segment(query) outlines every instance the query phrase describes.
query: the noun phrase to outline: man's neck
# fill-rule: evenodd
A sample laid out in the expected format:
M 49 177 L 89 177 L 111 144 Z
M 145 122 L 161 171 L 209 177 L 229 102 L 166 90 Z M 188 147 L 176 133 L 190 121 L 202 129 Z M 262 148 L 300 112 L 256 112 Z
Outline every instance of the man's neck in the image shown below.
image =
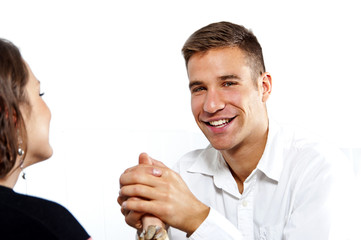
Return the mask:
M 240 193 L 244 192 L 243 191 L 243 183 L 252 172 L 257 166 L 262 156 L 267 142 L 268 132 L 268 124 L 267 128 L 259 135 L 258 140 L 240 146 L 236 149 L 229 150 L 225 151 L 221 151 L 221 152 L 229 167 L 233 176 L 237 182 Z

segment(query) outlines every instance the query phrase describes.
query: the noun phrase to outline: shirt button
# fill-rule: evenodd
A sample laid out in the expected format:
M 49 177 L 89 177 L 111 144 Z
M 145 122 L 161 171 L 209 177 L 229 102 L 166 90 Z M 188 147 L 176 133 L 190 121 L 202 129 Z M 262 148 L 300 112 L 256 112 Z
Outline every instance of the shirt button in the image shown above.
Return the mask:
M 248 205 L 248 203 L 245 199 L 242 203 L 243 208 L 244 207 L 247 207 Z

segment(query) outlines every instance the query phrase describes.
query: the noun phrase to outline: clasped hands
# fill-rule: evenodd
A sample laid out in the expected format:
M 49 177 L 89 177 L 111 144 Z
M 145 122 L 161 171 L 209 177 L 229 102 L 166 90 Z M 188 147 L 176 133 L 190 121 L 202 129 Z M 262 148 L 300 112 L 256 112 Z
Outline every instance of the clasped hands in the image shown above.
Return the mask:
M 119 195 L 117 200 L 121 207 L 121 211 L 125 218 L 126 223 L 135 228 L 140 232 L 147 229 L 147 225 L 152 222 L 161 224 L 164 229 L 166 225 L 171 226 L 185 232 L 190 236 L 200 225 L 208 215 L 209 211 L 209 207 L 200 202 L 191 192 L 179 174 L 170 169 L 161 162 L 150 158 L 147 154 L 143 153 L 139 157 L 139 165 L 127 169 L 120 177 L 120 188 Z

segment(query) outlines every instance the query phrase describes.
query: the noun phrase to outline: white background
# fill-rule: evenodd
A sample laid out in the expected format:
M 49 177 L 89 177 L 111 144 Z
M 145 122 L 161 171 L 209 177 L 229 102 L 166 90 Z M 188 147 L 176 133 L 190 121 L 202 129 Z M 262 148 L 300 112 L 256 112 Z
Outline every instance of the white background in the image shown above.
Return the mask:
M 361 42 L 359 5 L 356 0 L 330 1 L 231 1 L 193 0 L 171 1 L 115 1 L 106 0 L 98 1 L 0 0 L 0 37 L 8 39 L 16 44 L 40 81 L 45 94 L 44 98 L 52 111 L 51 134 L 51 143 L 54 149 L 54 156 L 47 161 L 26 169 L 28 181 L 19 180 L 16 190 L 54 200 L 66 206 L 77 218 L 95 239 L 133 239 L 134 231 L 125 224 L 116 201 L 118 190 L 118 178 L 125 169 L 136 164 L 139 153 L 145 151 L 170 166 L 184 153 L 195 148 L 204 147 L 207 143 L 194 122 L 190 109 L 190 98 L 181 47 L 191 33 L 212 22 L 225 20 L 240 24 L 252 29 L 263 47 L 266 67 L 273 77 L 273 92 L 268 105 L 270 116 L 281 122 L 301 125 L 326 138 L 343 148 L 353 148 L 357 154 L 361 146 L 361 134 L 360 93 L 361 85 L 360 68 Z

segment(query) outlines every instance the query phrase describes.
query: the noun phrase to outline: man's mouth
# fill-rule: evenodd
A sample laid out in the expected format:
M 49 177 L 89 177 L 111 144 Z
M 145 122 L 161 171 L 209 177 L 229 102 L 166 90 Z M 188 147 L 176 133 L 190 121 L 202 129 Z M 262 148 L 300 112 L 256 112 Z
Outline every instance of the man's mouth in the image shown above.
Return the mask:
M 213 127 L 220 128 L 225 126 L 231 122 L 234 118 L 231 118 L 227 119 L 219 119 L 221 120 L 207 122 L 207 124 Z

